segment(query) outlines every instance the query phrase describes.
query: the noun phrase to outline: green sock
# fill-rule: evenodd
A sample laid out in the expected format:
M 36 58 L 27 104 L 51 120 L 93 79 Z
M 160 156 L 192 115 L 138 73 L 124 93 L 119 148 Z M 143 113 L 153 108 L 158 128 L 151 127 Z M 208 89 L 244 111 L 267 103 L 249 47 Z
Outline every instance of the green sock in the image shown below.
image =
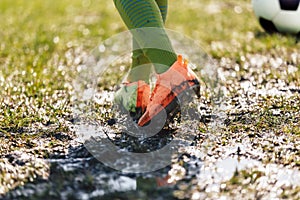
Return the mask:
M 155 0 L 160 10 L 163 21 L 165 23 L 167 15 L 168 7 L 168 0 Z
M 139 80 L 143 80 L 147 83 L 149 83 L 149 76 L 151 72 L 151 68 L 152 66 L 150 61 L 145 55 L 141 48 L 138 45 L 137 41 L 133 39 L 133 47 L 134 51 L 132 53 L 132 63 L 131 70 L 128 75 L 127 79 L 131 82 L 137 81 Z M 160 10 L 161 16 L 163 20 L 164 24 L 165 23 L 167 15 L 168 5 L 168 0 L 156 0 L 156 2 Z
M 137 65 L 136 67 L 132 67 L 129 72 L 127 77 L 126 80 L 130 82 L 135 82 L 141 80 L 149 84 L 149 77 L 152 70 L 152 65 L 151 63 L 147 63 L 145 64 Z M 137 59 L 140 60 L 141 58 Z
M 144 80 L 147 83 L 149 83 L 149 76 L 151 72 L 152 66 L 152 65 L 150 61 L 146 56 L 142 50 L 139 46 L 135 39 L 133 37 L 133 49 L 134 49 L 132 53 L 132 63 L 130 71 L 127 78 L 128 81 L 133 82 L 140 80 Z
M 132 33 L 134 38 L 146 57 L 154 64 L 155 69 L 157 73 L 163 73 L 176 61 L 177 57 L 176 53 L 174 51 L 170 41 L 164 29 L 164 23 L 163 18 L 166 18 L 166 1 L 159 1 L 161 7 L 153 0 L 114 0 L 116 6 L 123 20 Z M 156 29 L 139 29 L 142 28 L 146 28 L 148 27 L 153 27 Z M 165 14 L 161 13 L 162 9 Z

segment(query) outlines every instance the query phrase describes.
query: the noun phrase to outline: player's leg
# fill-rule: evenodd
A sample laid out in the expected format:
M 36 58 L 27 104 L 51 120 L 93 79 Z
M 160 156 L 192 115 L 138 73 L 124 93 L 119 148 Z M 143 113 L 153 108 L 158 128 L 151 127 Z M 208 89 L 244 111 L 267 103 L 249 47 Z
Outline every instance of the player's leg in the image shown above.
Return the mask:
M 151 72 L 151 63 L 142 50 L 139 46 L 136 40 L 133 37 L 133 41 L 132 64 L 131 69 L 127 78 L 128 82 L 134 82 L 140 80 L 142 80 L 149 84 L 149 75 Z M 168 0 L 156 0 L 156 2 L 158 6 L 164 23 L 165 23 L 167 15 L 168 5 Z
M 115 101 L 116 102 L 135 115 L 135 118 L 139 118 L 139 114 L 144 112 L 149 101 L 150 93 L 150 88 L 148 84 L 150 71 L 151 71 L 151 63 L 158 63 L 158 61 L 168 61 L 167 64 L 162 64 L 163 68 L 164 69 L 169 67 L 176 57 L 165 33 L 163 40 L 167 41 L 167 47 L 168 51 L 163 52 L 168 55 L 161 55 L 161 51 L 160 48 L 147 50 L 145 54 L 143 47 L 139 44 L 147 40 L 144 38 L 136 37 L 133 38 L 132 66 L 127 78 L 128 83 L 125 83 L 123 87 L 115 94 Z M 136 1 L 138 0 L 114 0 L 116 6 L 123 20 L 128 28 L 129 29 L 143 28 L 144 27 L 143 23 L 147 22 L 149 27 L 158 27 L 163 28 L 163 17 L 165 20 L 165 12 L 161 13 L 158 6 L 154 0 Z M 157 69 L 160 67 L 157 67 L 156 71 L 164 71 Z M 155 60 L 153 57 L 160 57 Z M 161 42 L 157 41 L 160 46 Z M 137 42 L 137 38 L 141 39 Z M 165 8 L 161 7 L 163 11 Z
M 151 70 L 144 67 L 140 67 L 141 69 L 135 67 L 142 66 L 146 66 L 151 63 L 150 62 L 148 58 L 145 55 L 142 50 L 139 46 L 136 40 L 133 37 L 133 49 L 134 49 L 132 53 L 132 68 L 135 70 L 131 70 L 133 71 L 129 73 L 128 79 L 132 81 L 144 80 L 144 81 L 148 83 L 149 73 L 150 75 Z M 166 22 L 167 13 L 168 9 L 168 0 L 156 0 L 156 2 L 158 6 L 164 23 Z M 143 74 L 142 72 L 140 73 L 139 71 L 143 71 Z
M 184 62 L 180 56 L 179 56 L 178 60 L 172 64 L 172 65 L 165 73 L 158 74 L 157 79 L 156 85 L 151 95 L 151 99 L 147 107 L 147 110 L 139 120 L 138 123 L 141 127 L 145 125 L 151 121 L 153 117 L 157 116 L 163 109 L 168 113 L 174 112 L 178 107 L 176 98 L 183 93 L 188 89 L 193 89 L 198 97 L 199 95 L 200 87 L 198 79 L 196 75 L 193 71 L 188 68 L 186 60 Z M 155 0 L 160 10 L 163 21 L 165 23 L 167 15 L 168 9 L 168 0 Z
M 158 5 L 155 0 L 114 0 L 117 8 L 123 20 L 126 25 L 131 31 L 134 37 L 138 44 L 143 50 L 144 53 L 148 58 L 154 65 L 157 73 L 163 73 L 175 62 L 177 57 L 174 51 L 170 41 L 164 29 L 164 24 L 162 15 Z
M 140 48 L 134 38 L 133 39 L 132 63 L 127 77 L 126 77 L 125 81 L 120 89 L 116 92 L 114 97 L 115 103 L 122 107 L 125 111 L 129 111 L 131 116 L 134 121 L 137 121 L 145 111 L 150 99 L 150 93 L 149 76 L 152 69 L 152 65 L 148 58 L 144 54 Z
M 126 81 L 133 82 L 141 80 L 142 80 L 149 84 L 149 76 L 151 72 L 152 68 L 152 65 L 150 61 L 146 55 L 144 53 L 141 48 L 138 44 L 136 40 L 133 37 L 132 48 L 133 48 L 132 55 L 132 62 L 131 67 Z
M 116 5 L 125 23 L 132 33 L 139 46 L 140 46 L 146 56 L 154 65 L 158 75 L 156 85 L 151 95 L 150 101 L 145 112 L 139 121 L 139 125 L 143 126 L 149 122 L 154 117 L 160 113 L 164 109 L 166 109 L 168 113 L 175 109 L 176 104 L 174 104 L 176 97 L 188 89 L 200 86 L 196 76 L 188 67 L 181 58 L 177 60 L 177 56 L 173 49 L 164 27 L 163 17 L 156 1 L 152 0 L 115 0 Z
M 166 72 L 163 64 L 162 66 L 156 64 L 155 68 L 158 73 L 156 85 L 151 95 L 151 98 L 146 111 L 143 115 L 139 120 L 138 125 L 143 126 L 149 122 L 164 109 L 168 113 L 170 113 L 177 109 L 178 105 L 173 102 L 176 102 L 176 98 L 187 90 L 193 88 L 195 92 L 199 95 L 199 91 L 200 87 L 197 77 L 193 71 L 189 69 L 186 62 L 180 57 L 175 61 L 168 67 Z M 165 23 L 167 15 L 168 7 L 168 0 L 156 0 L 157 5 L 160 11 L 163 23 Z M 157 38 L 154 36 L 159 36 L 160 33 L 152 35 L 155 37 L 148 37 L 151 38 Z M 166 47 L 162 47 L 163 50 Z

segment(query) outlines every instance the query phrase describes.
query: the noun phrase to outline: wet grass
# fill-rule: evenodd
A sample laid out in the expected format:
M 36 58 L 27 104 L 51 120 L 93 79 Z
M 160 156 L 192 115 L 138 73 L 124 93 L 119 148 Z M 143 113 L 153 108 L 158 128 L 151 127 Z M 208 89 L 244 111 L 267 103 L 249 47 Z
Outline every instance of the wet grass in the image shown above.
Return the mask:
M 170 2 L 170 8 L 166 27 L 182 33 L 196 40 L 217 62 L 227 93 L 227 117 L 224 127 L 217 133 L 207 136 L 209 124 L 201 123 L 199 129 L 201 133 L 196 142 L 198 150 L 208 154 L 200 157 L 204 164 L 203 169 L 226 157 L 228 149 L 235 148 L 237 144 L 247 149 L 238 154 L 242 158 L 250 158 L 261 162 L 261 168 L 243 169 L 234 174 L 230 179 L 215 183 L 208 176 L 204 179 L 194 178 L 200 174 L 193 174 L 188 178 L 177 178 L 173 173 L 173 178 L 177 180 L 170 193 L 175 198 L 208 198 L 217 199 L 223 196 L 233 197 L 241 191 L 251 194 L 253 198 L 270 197 L 274 194 L 280 198 L 299 198 L 299 186 L 279 185 L 272 182 L 264 186 L 269 174 L 263 168 L 275 164 L 278 171 L 286 169 L 300 170 L 300 119 L 300 43 L 296 43 L 296 37 L 292 35 L 266 34 L 259 25 L 252 11 L 250 1 L 242 0 L 228 0 L 223 2 L 190 0 Z M 0 195 L 12 190 L 17 187 L 38 179 L 49 179 L 51 165 L 43 159 L 65 157 L 73 144 L 74 134 L 70 127 L 74 120 L 71 112 L 72 98 L 72 82 L 76 76 L 78 68 L 86 56 L 97 44 L 115 34 L 126 30 L 111 1 L 97 0 L 93 1 L 85 0 L 45 1 L 1 0 L 0 5 L 0 39 Z M 173 171 L 188 170 L 191 166 L 189 162 L 179 158 L 172 167 Z M 128 197 L 145 199 L 145 195 L 151 195 L 151 188 L 144 194 L 128 193 Z M 87 175 L 81 189 L 93 184 L 93 178 Z M 281 192 L 273 193 L 272 187 L 279 188 Z M 214 184 L 219 186 L 218 193 L 212 188 Z M 70 182 L 74 181 L 69 174 Z

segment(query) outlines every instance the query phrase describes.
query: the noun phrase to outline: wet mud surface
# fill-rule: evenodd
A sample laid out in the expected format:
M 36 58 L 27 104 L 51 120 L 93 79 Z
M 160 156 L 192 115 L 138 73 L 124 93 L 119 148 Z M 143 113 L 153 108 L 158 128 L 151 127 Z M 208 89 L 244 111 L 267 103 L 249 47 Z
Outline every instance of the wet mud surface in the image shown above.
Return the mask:
M 193 135 L 193 142 L 180 153 L 171 158 L 171 164 L 164 168 L 154 172 L 137 174 L 131 173 L 123 173 L 107 167 L 94 157 L 78 139 L 72 128 L 72 117 L 67 118 L 62 116 L 60 126 L 54 125 L 40 124 L 27 129 L 20 130 L 22 137 L 1 136 L 0 191 L 2 199 L 181 199 L 286 199 L 300 199 L 300 124 L 299 119 L 300 113 L 299 54 L 294 53 L 288 61 L 268 55 L 264 56 L 255 54 L 243 56 L 239 62 L 225 58 L 218 60 L 220 79 L 223 83 L 226 97 L 222 103 L 225 115 L 220 126 L 216 126 L 209 108 L 209 100 L 202 96 L 199 101 L 201 114 L 193 133 L 185 132 Z M 176 128 L 170 126 L 155 137 L 145 140 L 136 140 L 124 133 L 118 132 L 110 136 L 115 145 L 128 151 L 147 152 L 166 145 L 170 141 L 176 139 Z M 104 116 L 102 121 L 108 128 L 107 122 L 110 118 Z M 106 104 L 102 109 L 108 109 Z

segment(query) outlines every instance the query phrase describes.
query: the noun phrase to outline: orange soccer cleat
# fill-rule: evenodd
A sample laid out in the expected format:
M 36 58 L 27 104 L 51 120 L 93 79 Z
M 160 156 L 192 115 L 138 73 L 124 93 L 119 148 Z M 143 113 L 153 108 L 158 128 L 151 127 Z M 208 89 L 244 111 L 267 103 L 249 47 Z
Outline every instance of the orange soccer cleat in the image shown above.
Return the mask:
M 149 102 L 150 94 L 150 85 L 145 82 L 141 80 L 138 81 L 129 83 L 128 82 L 124 83 L 122 87 L 117 91 L 114 98 L 114 102 L 120 106 L 123 111 L 125 110 L 125 111 L 129 112 L 133 120 L 137 121 L 146 110 L 146 108 Z
M 168 115 L 179 108 L 179 99 L 185 94 L 192 89 L 193 89 L 199 98 L 200 85 L 199 80 L 196 75 L 188 66 L 187 60 L 183 60 L 181 55 L 179 55 L 177 60 L 166 72 L 157 75 L 157 79 L 155 87 L 151 95 L 149 104 L 148 105 L 146 111 L 139 120 L 138 123 L 139 126 L 144 126 L 150 122 L 155 116 L 159 116 L 159 115 L 164 109 Z

